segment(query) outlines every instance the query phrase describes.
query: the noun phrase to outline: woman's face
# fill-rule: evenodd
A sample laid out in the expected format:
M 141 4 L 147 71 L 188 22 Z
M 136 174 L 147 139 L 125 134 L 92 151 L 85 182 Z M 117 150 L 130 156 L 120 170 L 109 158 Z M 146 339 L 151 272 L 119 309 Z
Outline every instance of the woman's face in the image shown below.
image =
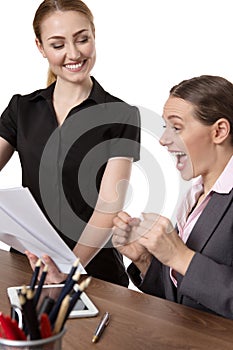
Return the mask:
M 215 160 L 214 155 L 214 144 L 212 141 L 213 127 L 202 124 L 198 119 L 194 117 L 194 108 L 191 103 L 180 98 L 173 97 L 169 97 L 164 107 L 163 116 L 166 128 L 159 142 L 164 146 L 166 146 L 169 152 L 176 157 L 177 161 L 176 167 L 180 172 L 183 179 L 188 180 L 194 177 L 201 175 L 203 176 L 208 175 Z
M 92 32 L 91 25 L 87 17 L 82 13 L 74 11 L 57 11 L 44 19 L 41 25 L 41 44 L 36 39 L 37 45 L 43 56 L 47 58 L 51 70 L 58 78 L 75 83 L 82 83 L 90 76 L 90 72 L 94 66 L 96 58 L 95 41 L 94 36 Z

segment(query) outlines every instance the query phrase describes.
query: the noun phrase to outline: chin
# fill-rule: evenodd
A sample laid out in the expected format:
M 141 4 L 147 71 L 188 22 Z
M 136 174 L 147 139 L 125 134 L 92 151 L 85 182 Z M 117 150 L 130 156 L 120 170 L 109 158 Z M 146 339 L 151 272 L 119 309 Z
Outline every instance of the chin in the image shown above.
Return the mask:
M 194 178 L 194 173 L 193 171 L 189 171 L 185 170 L 187 171 L 182 171 L 180 174 L 183 180 L 188 181 L 189 181 Z

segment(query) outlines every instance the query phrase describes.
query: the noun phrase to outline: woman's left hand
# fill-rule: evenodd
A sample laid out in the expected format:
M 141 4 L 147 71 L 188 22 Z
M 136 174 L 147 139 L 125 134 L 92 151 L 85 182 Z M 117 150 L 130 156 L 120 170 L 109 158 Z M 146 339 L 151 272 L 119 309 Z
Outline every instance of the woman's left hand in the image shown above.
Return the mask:
M 50 284 L 60 283 L 64 281 L 67 277 L 67 274 L 60 272 L 60 271 L 57 266 L 51 258 L 47 255 L 43 255 L 42 258 L 43 262 L 41 264 L 40 273 L 39 271 L 38 280 L 39 280 L 44 267 L 46 265 L 48 266 L 48 270 L 46 278 L 45 283 Z M 26 255 L 33 270 L 34 271 L 36 263 L 37 263 L 38 259 L 38 257 L 30 252 L 29 251 L 25 251 L 25 255 Z
M 187 269 L 195 253 L 195 252 L 188 248 L 184 243 L 177 233 L 170 221 L 170 220 L 164 217 L 157 214 L 147 213 L 142 215 L 144 219 L 137 228 L 138 234 L 142 235 L 138 242 L 141 244 L 152 254 L 160 261 L 164 264 L 172 268 L 183 275 L 185 275 Z

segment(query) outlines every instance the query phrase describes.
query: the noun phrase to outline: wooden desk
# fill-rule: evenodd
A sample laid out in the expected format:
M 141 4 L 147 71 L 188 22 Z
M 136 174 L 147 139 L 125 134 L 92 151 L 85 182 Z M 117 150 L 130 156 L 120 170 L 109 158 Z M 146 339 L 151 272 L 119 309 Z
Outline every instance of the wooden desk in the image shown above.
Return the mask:
M 66 324 L 67 331 L 63 341 L 63 350 L 88 350 L 92 349 L 111 350 L 168 350 L 173 349 L 184 350 L 210 349 L 222 350 L 233 349 L 233 321 L 205 313 L 180 305 L 147 295 L 105 282 L 95 279 L 93 279 L 87 290 L 87 293 L 99 309 L 100 313 L 97 317 L 92 318 L 68 320 Z M 7 297 L 6 288 L 10 286 L 20 285 L 29 283 L 31 276 L 31 269 L 25 257 L 0 250 L 0 311 L 9 314 L 10 309 L 10 305 Z M 104 332 L 99 342 L 95 344 L 91 343 L 92 335 L 101 316 L 105 311 L 109 311 L 111 315 L 111 322 Z

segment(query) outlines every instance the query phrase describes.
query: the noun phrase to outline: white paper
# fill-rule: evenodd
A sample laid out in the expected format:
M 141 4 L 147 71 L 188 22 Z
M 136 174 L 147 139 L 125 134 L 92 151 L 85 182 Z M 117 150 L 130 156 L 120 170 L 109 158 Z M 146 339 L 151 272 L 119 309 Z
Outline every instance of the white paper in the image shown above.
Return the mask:
M 23 253 L 27 250 L 40 257 L 44 254 L 49 255 L 54 261 L 58 267 L 62 272 L 67 273 L 70 271 L 72 265 L 77 258 L 75 255 L 60 237 L 56 231 L 47 220 L 38 206 L 30 192 L 27 188 L 20 187 L 18 188 L 13 188 L 0 190 L 0 240 L 17 250 Z M 81 273 L 86 273 L 83 267 L 79 264 L 78 270 Z

